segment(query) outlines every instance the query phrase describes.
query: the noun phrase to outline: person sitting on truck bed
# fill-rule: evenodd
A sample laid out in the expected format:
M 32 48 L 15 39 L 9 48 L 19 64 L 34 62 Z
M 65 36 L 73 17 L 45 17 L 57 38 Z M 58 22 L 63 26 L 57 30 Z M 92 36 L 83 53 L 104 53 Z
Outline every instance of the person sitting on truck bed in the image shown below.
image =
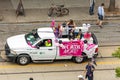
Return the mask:
M 51 40 L 49 38 L 46 42 L 45 40 L 45 46 L 48 47 L 52 46 Z
M 67 24 L 68 28 L 74 28 L 74 30 L 76 26 L 73 20 L 71 18 L 70 20 Z
M 75 30 L 71 29 L 70 28 L 68 36 L 69 40 L 74 39 L 75 39 L 75 36 L 74 31 Z
M 78 30 L 80 31 L 76 34 L 75 35 L 76 38 L 78 39 L 82 39 L 83 35 L 81 29 Z
M 54 27 L 53 30 L 56 38 L 57 37 L 58 39 L 59 33 L 59 28 L 58 27 Z

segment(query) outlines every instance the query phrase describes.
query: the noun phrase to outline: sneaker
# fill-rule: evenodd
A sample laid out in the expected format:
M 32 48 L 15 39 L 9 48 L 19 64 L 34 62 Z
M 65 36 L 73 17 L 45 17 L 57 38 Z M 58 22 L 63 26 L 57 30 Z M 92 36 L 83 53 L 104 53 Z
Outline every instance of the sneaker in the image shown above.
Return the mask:
M 99 23 L 96 23 L 96 25 L 99 25 Z
M 100 25 L 99 26 L 100 28 L 104 28 Z

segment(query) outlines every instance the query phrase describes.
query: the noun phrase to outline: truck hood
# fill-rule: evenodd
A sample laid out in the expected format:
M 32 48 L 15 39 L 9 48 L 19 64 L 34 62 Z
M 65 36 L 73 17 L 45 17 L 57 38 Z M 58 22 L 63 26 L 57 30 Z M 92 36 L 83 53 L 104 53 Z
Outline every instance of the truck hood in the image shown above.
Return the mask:
M 18 35 L 10 37 L 7 39 L 7 44 L 8 44 L 10 48 L 15 49 L 27 48 L 31 47 L 26 43 L 25 37 L 25 34 L 20 34 L 22 35 Z

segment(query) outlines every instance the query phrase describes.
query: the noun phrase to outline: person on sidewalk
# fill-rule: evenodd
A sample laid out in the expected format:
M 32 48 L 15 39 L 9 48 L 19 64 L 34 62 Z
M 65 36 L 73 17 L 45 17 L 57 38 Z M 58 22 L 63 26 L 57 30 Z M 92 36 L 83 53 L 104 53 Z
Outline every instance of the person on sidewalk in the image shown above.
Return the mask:
M 102 24 L 104 17 L 105 12 L 104 11 L 104 3 L 102 3 L 101 6 L 98 7 L 98 20 L 96 24 L 99 25 L 100 28 L 102 28 Z
M 90 0 L 90 3 L 89 14 L 92 15 L 94 14 L 94 12 L 95 0 Z
M 86 66 L 85 70 L 85 74 L 86 72 L 85 78 L 88 78 L 88 80 L 93 80 L 93 73 L 95 69 L 95 67 L 93 66 L 91 61 L 90 60 Z

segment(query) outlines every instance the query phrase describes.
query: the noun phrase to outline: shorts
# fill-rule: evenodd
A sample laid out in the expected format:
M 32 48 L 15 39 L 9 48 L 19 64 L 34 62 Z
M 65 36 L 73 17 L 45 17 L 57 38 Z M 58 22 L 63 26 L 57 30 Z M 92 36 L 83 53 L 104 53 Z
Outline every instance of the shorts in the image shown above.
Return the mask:
M 103 20 L 103 16 L 98 14 L 98 18 L 99 20 Z

